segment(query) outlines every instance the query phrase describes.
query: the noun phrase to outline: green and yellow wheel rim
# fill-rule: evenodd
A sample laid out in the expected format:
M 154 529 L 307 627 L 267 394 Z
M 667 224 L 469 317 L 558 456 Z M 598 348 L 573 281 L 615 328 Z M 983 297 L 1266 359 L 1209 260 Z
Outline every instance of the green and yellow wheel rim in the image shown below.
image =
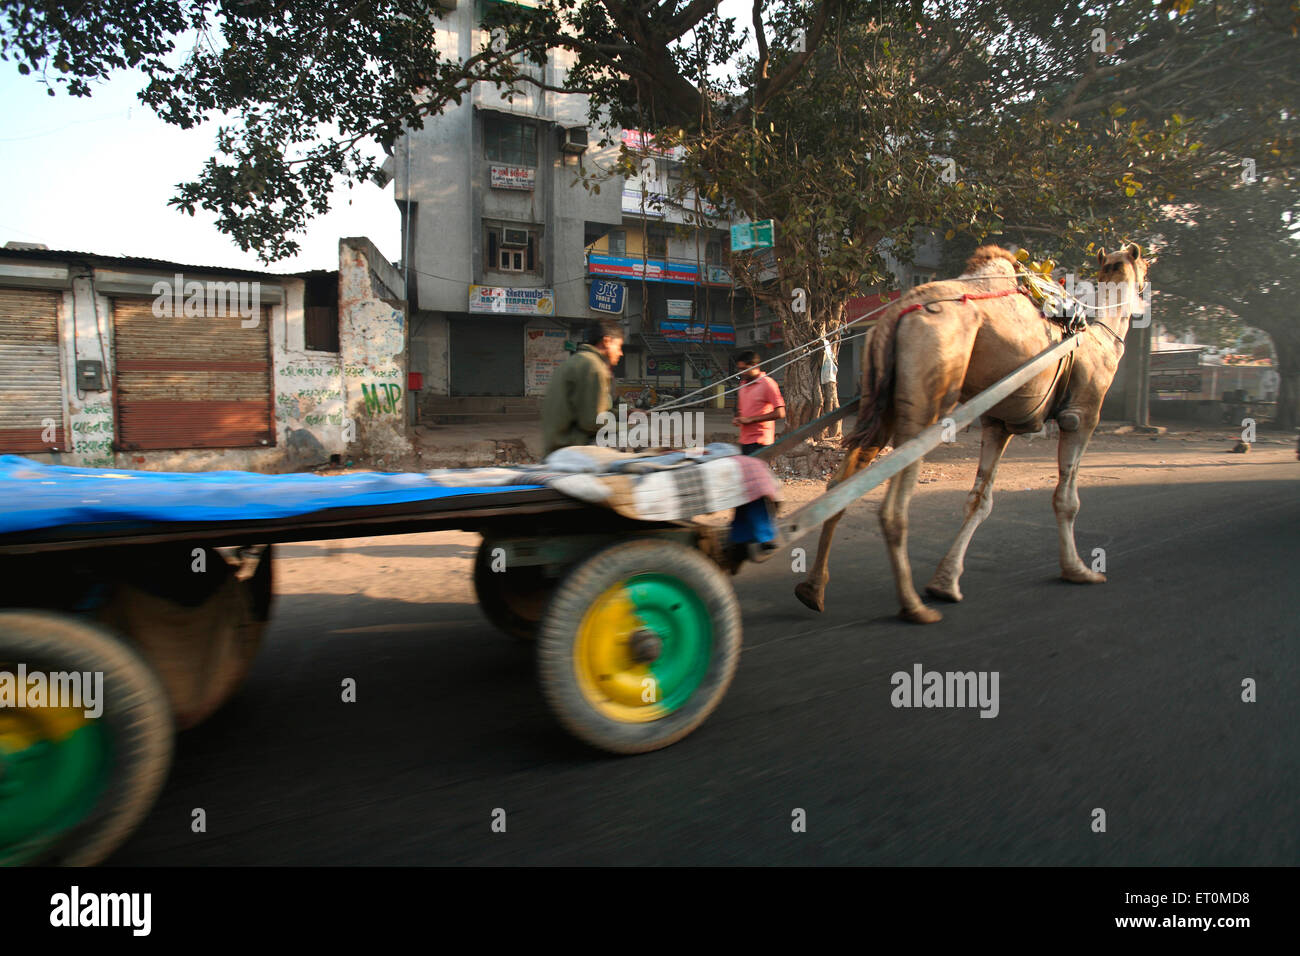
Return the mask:
M 623 580 L 601 594 L 583 616 L 575 641 L 573 662 L 578 685 L 587 703 L 601 715 L 626 723 L 650 722 L 666 717 L 685 704 L 697 690 L 708 671 L 713 651 L 713 628 L 708 610 L 691 586 L 680 579 L 666 574 L 644 573 Z
M 0 863 L 14 864 L 36 856 L 59 835 L 82 821 L 94 808 L 103 790 L 109 766 L 107 736 L 96 720 L 86 718 L 79 708 L 0 708 Z

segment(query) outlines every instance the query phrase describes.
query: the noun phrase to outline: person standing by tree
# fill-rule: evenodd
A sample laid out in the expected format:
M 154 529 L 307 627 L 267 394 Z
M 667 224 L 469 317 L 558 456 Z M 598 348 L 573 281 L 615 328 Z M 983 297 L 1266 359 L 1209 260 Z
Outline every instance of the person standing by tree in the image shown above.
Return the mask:
M 611 408 L 612 369 L 622 357 L 623 334 L 619 325 L 611 322 L 597 322 L 588 327 L 585 336 L 586 341 L 557 369 L 547 387 L 542 404 L 543 456 L 560 448 L 592 443 L 599 430 L 599 416 Z
M 822 411 L 827 414 L 839 407 L 837 379 L 837 364 L 832 347 L 827 338 L 822 339 L 823 352 L 820 377 L 822 398 Z M 840 419 L 829 425 L 823 437 L 827 439 L 838 440 L 842 437 Z
M 775 441 L 775 421 L 785 419 L 786 411 L 779 385 L 762 371 L 758 354 L 752 350 L 741 353 L 737 358 L 736 364 L 742 383 L 737 393 L 737 413 L 732 422 L 740 428 L 739 440 L 743 454 L 753 454 Z

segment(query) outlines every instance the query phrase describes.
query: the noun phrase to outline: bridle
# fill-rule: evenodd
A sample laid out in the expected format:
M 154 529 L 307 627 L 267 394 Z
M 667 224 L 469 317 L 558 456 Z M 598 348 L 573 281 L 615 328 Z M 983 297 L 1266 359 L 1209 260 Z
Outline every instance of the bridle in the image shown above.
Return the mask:
M 1122 346 L 1125 340 L 1099 317 L 1102 310 L 1099 306 L 1092 320 L 1087 327 L 1099 326 L 1107 332 Z M 1144 291 L 1150 289 L 1150 283 L 1144 275 L 1144 281 L 1137 294 L 1137 301 L 1142 301 Z M 1145 317 L 1145 312 L 1130 310 L 1128 318 L 1132 322 Z M 1125 305 L 1131 306 L 1134 298 L 1130 290 L 1126 296 Z

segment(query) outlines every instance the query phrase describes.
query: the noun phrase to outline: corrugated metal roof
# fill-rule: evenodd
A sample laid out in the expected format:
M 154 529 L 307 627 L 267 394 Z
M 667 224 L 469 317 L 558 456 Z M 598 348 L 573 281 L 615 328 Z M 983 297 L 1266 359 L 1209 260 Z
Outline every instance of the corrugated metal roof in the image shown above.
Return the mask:
M 64 250 L 53 250 L 11 249 L 0 247 L 0 259 L 15 259 L 46 262 L 82 261 L 93 264 L 156 270 L 177 270 L 202 274 L 211 274 L 287 278 L 303 278 L 331 273 L 331 270 L 313 270 L 285 273 L 252 270 L 239 268 L 190 264 L 144 257 L 114 256 L 84 251 Z

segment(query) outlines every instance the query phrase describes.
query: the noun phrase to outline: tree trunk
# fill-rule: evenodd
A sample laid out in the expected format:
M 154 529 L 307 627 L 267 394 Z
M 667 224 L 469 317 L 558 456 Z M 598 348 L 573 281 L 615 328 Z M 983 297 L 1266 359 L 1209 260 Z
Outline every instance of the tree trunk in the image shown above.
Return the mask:
M 828 405 L 820 381 L 822 358 L 822 350 L 818 348 L 787 367 L 783 392 L 787 413 L 786 424 L 787 430 L 797 429 L 838 406 L 838 400 L 833 397 Z M 777 307 L 783 323 L 785 348 L 791 349 L 815 342 L 826 333 L 828 328 L 839 326 L 845 307 L 840 305 L 820 313 L 821 322 L 814 318 L 812 312 L 794 314 L 786 308 Z M 838 356 L 838 343 L 832 343 L 833 352 Z
M 815 366 L 810 358 L 804 357 L 787 367 L 783 392 L 786 405 L 786 429 L 791 430 L 801 427 L 821 414 L 822 399 L 819 378 L 819 364 Z
M 1279 380 L 1278 408 L 1275 426 L 1286 431 L 1294 430 L 1300 422 L 1300 325 L 1292 318 L 1282 317 L 1277 324 L 1264 324 L 1255 319 L 1255 324 L 1269 335 L 1277 355 Z
M 1280 371 L 1280 382 L 1279 386 L 1277 427 L 1288 432 L 1294 430 L 1300 422 L 1300 370 L 1293 370 L 1289 372 Z

